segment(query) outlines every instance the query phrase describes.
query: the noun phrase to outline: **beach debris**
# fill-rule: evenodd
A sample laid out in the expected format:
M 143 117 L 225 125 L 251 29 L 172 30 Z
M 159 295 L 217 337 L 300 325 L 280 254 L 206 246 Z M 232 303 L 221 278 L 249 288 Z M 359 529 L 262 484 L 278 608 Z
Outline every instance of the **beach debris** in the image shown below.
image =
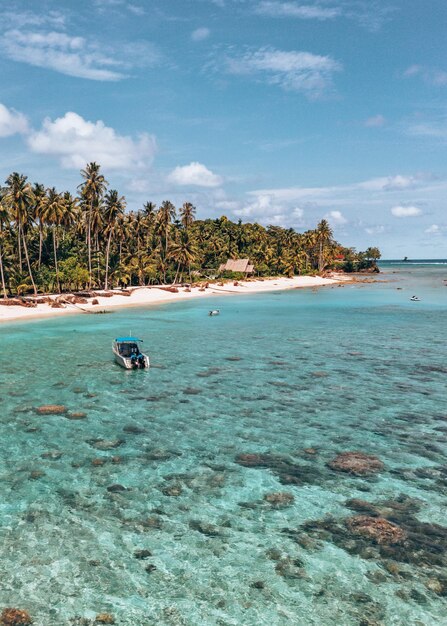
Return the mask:
M 41 415 L 61 415 L 67 413 L 67 408 L 63 405 L 59 405 L 52 404 L 48 405 L 43 405 L 34 409 L 37 414 Z
M 362 536 L 370 539 L 375 543 L 386 545 L 402 543 L 406 539 L 408 535 L 401 527 L 381 517 L 373 517 L 365 515 L 359 515 L 347 519 L 345 523 L 347 527 L 353 534 Z
M 327 463 L 327 465 L 331 470 L 349 473 L 356 476 L 366 476 L 380 472 L 384 468 L 384 464 L 378 457 L 360 452 L 356 451 L 348 452 L 341 452 L 337 457 Z
M 115 621 L 113 615 L 109 613 L 100 613 L 102 614 L 97 614 L 95 620 L 95 624 L 115 624 Z
M 285 507 L 291 505 L 294 501 L 294 497 L 292 494 L 285 492 L 275 492 L 273 493 L 269 493 L 264 496 L 264 501 L 271 505 L 274 508 L 280 508 Z
M 0 623 L 4 626 L 27 626 L 32 625 L 33 621 L 29 613 L 25 610 L 14 608 L 4 608 L 0 616 Z
M 20 306 L 28 308 L 34 308 L 38 305 L 34 302 L 25 300 L 26 299 L 16 298 L 0 298 L 0 305 L 7 306 Z

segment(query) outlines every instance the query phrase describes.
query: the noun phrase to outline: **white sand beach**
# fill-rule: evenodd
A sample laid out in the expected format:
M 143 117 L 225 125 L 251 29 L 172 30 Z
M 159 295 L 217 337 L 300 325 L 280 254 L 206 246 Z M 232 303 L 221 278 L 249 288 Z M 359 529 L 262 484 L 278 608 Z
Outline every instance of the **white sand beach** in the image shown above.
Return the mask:
M 46 317 L 55 317 L 70 314 L 83 314 L 96 311 L 109 310 L 119 307 L 158 305 L 170 302 L 177 302 L 194 298 L 206 297 L 219 295 L 224 296 L 247 294 L 290 289 L 319 287 L 333 285 L 350 280 L 348 276 L 341 274 L 335 274 L 330 278 L 305 276 L 253 279 L 246 281 L 240 281 L 236 284 L 229 282 L 222 286 L 212 283 L 205 289 L 193 285 L 190 290 L 180 286 L 177 293 L 166 290 L 166 286 L 137 287 L 132 289 L 131 295 L 124 295 L 117 291 L 115 295 L 105 297 L 100 295 L 100 290 L 95 298 L 96 304 L 92 304 L 92 298 L 85 304 L 64 304 L 62 308 L 52 308 L 50 302 L 40 303 L 32 308 L 21 306 L 0 306 L 0 322 L 9 322 L 19 320 L 29 320 Z M 55 295 L 50 297 L 54 300 L 59 296 Z

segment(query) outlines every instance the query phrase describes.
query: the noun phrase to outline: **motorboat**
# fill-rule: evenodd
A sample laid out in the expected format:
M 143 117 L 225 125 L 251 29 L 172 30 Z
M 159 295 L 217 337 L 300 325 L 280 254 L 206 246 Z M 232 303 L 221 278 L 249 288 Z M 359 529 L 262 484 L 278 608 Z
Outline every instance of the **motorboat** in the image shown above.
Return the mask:
M 113 343 L 112 349 L 113 351 L 115 360 L 118 364 L 126 369 L 146 369 L 150 367 L 150 362 L 149 357 L 140 350 L 140 345 L 143 340 L 135 337 L 117 337 Z
M 220 314 L 220 310 L 210 310 L 209 312 L 209 316 L 216 316 Z
M 410 301 L 420 301 L 420 298 L 414 295 L 410 298 Z

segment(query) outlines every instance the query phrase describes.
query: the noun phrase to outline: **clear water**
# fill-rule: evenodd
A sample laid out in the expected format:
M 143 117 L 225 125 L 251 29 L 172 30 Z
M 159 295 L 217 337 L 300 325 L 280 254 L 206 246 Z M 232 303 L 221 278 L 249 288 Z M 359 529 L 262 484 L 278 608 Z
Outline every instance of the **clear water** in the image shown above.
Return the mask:
M 29 609 L 37 626 L 93 624 L 96 613 L 109 612 L 120 625 L 347 625 L 446 625 L 446 597 L 432 585 L 444 581 L 443 543 L 431 557 L 404 563 L 394 552 L 384 556 L 372 545 L 367 551 L 341 544 L 333 528 L 355 513 L 345 503 L 353 497 L 375 503 L 407 496 L 418 509 L 408 514 L 415 523 L 446 526 L 447 483 L 445 477 L 447 430 L 446 381 L 447 303 L 446 270 L 443 266 L 395 267 L 371 284 L 204 300 L 153 308 L 127 309 L 105 316 L 81 316 L 1 326 L 1 394 L 0 605 Z M 130 331 L 143 337 L 154 366 L 150 371 L 126 372 L 111 359 L 111 339 Z M 386 468 L 374 477 L 357 477 L 334 472 L 325 465 L 338 453 L 353 449 L 379 456 Z M 297 484 L 286 484 L 276 461 L 263 467 L 244 467 L 234 461 L 240 453 L 264 453 L 299 467 Z M 38 415 L 33 408 L 46 404 L 64 404 L 70 412 L 86 412 L 86 419 L 73 420 L 64 415 Z M 263 497 L 274 492 L 288 492 L 295 500 L 283 508 L 272 507 Z M 332 529 L 318 537 L 302 525 L 324 518 Z M 120 441 L 119 447 L 105 450 L 94 447 L 95 440 Z M 216 307 L 222 311 L 220 317 L 207 317 L 207 310 Z M 148 558 L 135 558 L 136 550 L 150 550 Z M 107 487 L 119 484 L 126 490 L 108 492 Z M 416 304 L 408 300 L 415 293 L 422 299 Z M 317 454 L 303 452 L 314 447 Z

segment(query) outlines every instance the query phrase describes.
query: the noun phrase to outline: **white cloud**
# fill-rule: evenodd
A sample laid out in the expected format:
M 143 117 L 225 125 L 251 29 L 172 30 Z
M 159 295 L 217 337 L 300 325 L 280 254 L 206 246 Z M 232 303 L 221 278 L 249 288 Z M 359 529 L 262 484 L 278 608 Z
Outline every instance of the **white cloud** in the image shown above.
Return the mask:
M 295 2 L 284 2 L 265 0 L 255 7 L 256 13 L 270 17 L 283 17 L 305 19 L 315 19 L 322 20 L 333 19 L 341 14 L 341 9 L 337 7 L 326 7 L 315 5 L 305 5 Z
M 232 211 L 236 217 L 264 224 L 269 224 L 288 227 L 299 227 L 304 225 L 304 211 L 301 207 L 289 206 L 285 203 L 275 198 L 274 194 L 250 192 L 248 195 L 251 201 Z
M 28 130 L 28 125 L 27 118 L 22 113 L 18 112 L 13 109 L 9 109 L 4 105 L 0 103 L 0 137 L 5 137 L 17 134 L 25 134 Z
M 393 191 L 413 188 L 415 187 L 426 179 L 423 175 L 415 176 L 393 175 L 394 176 L 380 177 L 368 180 L 358 184 L 359 188 L 372 191 Z
M 85 39 L 81 37 L 71 37 L 61 32 L 33 33 L 27 33 L 17 30 L 11 30 L 6 32 L 0 40 L 0 50 L 4 52 L 6 56 L 16 61 L 27 63 L 34 66 L 51 69 L 67 75 L 94 80 L 107 81 L 113 81 L 124 78 L 124 74 L 111 69 L 117 63 L 104 56 L 98 51 L 88 46 Z
M 203 164 L 196 162 L 192 162 L 188 165 L 184 166 L 177 166 L 167 177 L 168 182 L 181 186 L 195 186 L 212 188 L 220 186 L 223 182 L 223 178 L 210 170 Z
M 385 232 L 385 226 L 383 225 L 374 225 L 376 226 L 365 227 L 365 231 L 367 234 L 374 235 L 381 234 Z
M 133 14 L 137 16 L 142 16 L 146 14 L 146 12 L 144 8 L 138 5 L 128 4 L 127 9 Z
M 127 77 L 126 71 L 133 67 L 150 65 L 158 61 L 158 54 L 150 44 L 138 42 L 128 43 L 122 42 L 114 49 L 107 46 L 102 46 L 96 41 L 91 41 L 79 36 L 71 36 L 59 31 L 35 32 L 26 32 L 14 28 L 5 32 L 0 38 L 0 52 L 12 60 L 38 67 L 50 69 L 66 75 L 93 80 L 104 81 L 116 81 Z
M 333 210 L 329 212 L 323 217 L 328 220 L 333 224 L 338 225 L 342 225 L 347 223 L 347 220 L 344 216 L 341 211 L 337 210 Z
M 380 114 L 370 117 L 365 120 L 365 126 L 368 127 L 383 127 L 386 121 L 384 116 Z
M 31 11 L 10 10 L 2 12 L 2 22 L 5 29 L 16 27 L 22 29 L 27 26 L 39 27 L 40 26 L 48 26 L 60 28 L 65 27 L 66 17 L 61 11 L 51 10 L 46 12 L 42 11 L 38 13 L 34 13 Z
M 428 234 L 441 234 L 444 229 L 438 225 L 436 224 L 432 224 L 431 226 L 426 229 L 425 230 L 424 232 Z
M 392 208 L 391 211 L 392 215 L 399 218 L 404 217 L 415 217 L 421 215 L 422 212 L 421 209 L 415 206 L 403 206 L 399 205 Z
M 286 91 L 296 91 L 305 93 L 311 99 L 320 97 L 331 87 L 333 74 L 342 70 L 342 65 L 330 57 L 317 55 L 308 52 L 298 51 L 284 51 L 271 48 L 262 48 L 255 51 L 249 51 L 239 56 L 226 58 L 226 71 L 231 74 L 238 75 L 251 75 L 263 77 L 270 84 L 278 85 Z
M 418 76 L 422 78 L 426 83 L 434 86 L 438 86 L 442 87 L 447 85 L 447 72 L 436 68 L 432 68 L 421 65 L 416 64 L 407 68 L 403 74 L 405 78 L 410 78 Z
M 145 133 L 140 135 L 137 139 L 117 134 L 114 129 L 105 125 L 103 121 L 92 122 L 85 120 L 79 115 L 73 112 L 67 112 L 64 116 L 53 121 L 47 117 L 44 121 L 41 130 L 32 132 L 28 138 L 28 145 L 34 153 L 52 155 L 60 158 L 61 164 L 64 168 L 73 168 L 78 169 L 85 166 L 86 162 L 95 161 L 110 169 L 120 169 L 127 170 L 149 166 L 152 162 L 156 149 L 155 138 Z
M 191 37 L 192 41 L 198 42 L 202 41 L 206 39 L 210 36 L 210 31 L 209 29 L 205 27 L 200 27 L 202 28 L 198 28 L 192 32 Z
M 405 130 L 408 135 L 415 137 L 423 137 L 442 140 L 443 141 L 447 140 L 447 116 L 439 116 L 432 119 L 410 123 Z

